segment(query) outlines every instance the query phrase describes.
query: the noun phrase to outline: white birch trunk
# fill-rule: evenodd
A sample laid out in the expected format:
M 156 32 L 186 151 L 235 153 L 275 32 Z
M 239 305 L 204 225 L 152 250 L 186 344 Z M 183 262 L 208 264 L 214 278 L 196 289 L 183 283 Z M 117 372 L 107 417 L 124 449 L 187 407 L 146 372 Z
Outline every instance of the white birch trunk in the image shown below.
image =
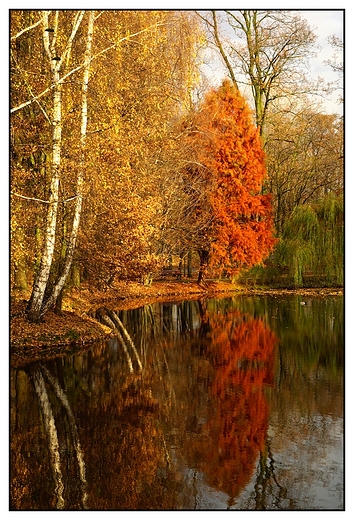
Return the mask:
M 54 306 L 60 293 L 63 288 L 70 270 L 74 254 L 79 227 L 82 207 L 83 195 L 84 174 L 87 127 L 88 88 L 92 47 L 93 34 L 95 11 L 90 11 L 89 16 L 87 38 L 86 48 L 84 62 L 84 69 L 82 87 L 81 125 L 80 141 L 81 157 L 77 178 L 76 192 L 76 201 L 71 233 L 68 241 L 64 265 L 59 277 L 48 299 L 43 306 L 41 312 L 42 315 Z
M 28 314 L 30 318 L 35 321 L 39 320 L 44 295 L 49 276 L 53 258 L 55 242 L 59 189 L 60 174 L 61 140 L 62 123 L 61 118 L 61 103 L 62 85 L 59 81 L 60 77 L 60 62 L 53 59 L 55 55 L 54 49 L 49 40 L 49 34 L 45 30 L 49 24 L 49 12 L 43 12 L 43 41 L 47 57 L 50 63 L 51 73 L 51 81 L 55 86 L 53 90 L 53 107 L 52 130 L 52 150 L 51 181 L 44 242 L 39 269 L 33 287 Z
M 54 253 L 59 196 L 61 149 L 62 118 L 61 114 L 62 100 L 62 82 L 60 76 L 61 65 L 66 57 L 67 61 L 71 52 L 72 43 L 83 18 L 85 12 L 81 11 L 75 14 L 73 28 L 62 56 L 58 57 L 55 49 L 59 18 L 59 10 L 55 14 L 53 34 L 51 41 L 49 34 L 49 12 L 43 11 L 42 21 L 43 25 L 43 41 L 45 52 L 50 64 L 51 80 L 53 87 L 52 145 L 51 181 L 44 242 L 38 273 L 35 279 L 31 296 L 28 307 L 28 317 L 33 321 L 38 321 L 51 306 L 43 300 L 47 287 Z M 72 234 L 77 235 L 82 202 L 82 179 L 78 181 L 78 201 L 74 219 Z

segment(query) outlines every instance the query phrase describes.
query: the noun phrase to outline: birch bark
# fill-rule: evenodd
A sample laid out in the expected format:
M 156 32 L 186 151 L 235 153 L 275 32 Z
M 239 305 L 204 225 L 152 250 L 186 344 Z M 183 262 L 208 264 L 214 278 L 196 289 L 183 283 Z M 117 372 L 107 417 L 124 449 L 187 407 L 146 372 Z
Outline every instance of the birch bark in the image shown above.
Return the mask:
M 60 60 L 55 60 L 55 34 L 51 43 L 49 33 L 45 30 L 49 27 L 49 13 L 44 11 L 43 14 L 43 43 L 47 58 L 49 60 L 51 73 L 51 82 L 56 86 L 53 90 L 52 142 L 51 182 L 50 187 L 49 200 L 46 223 L 46 229 L 42 254 L 38 272 L 34 282 L 32 293 L 28 306 L 28 317 L 33 321 L 38 321 L 41 316 L 41 309 L 45 291 L 49 277 L 54 252 L 59 190 L 60 172 L 61 144 L 62 121 L 61 120 L 61 107 L 62 85 L 59 81 L 60 79 Z
M 81 155 L 81 159 L 78 171 L 76 189 L 76 201 L 71 233 L 68 241 L 64 265 L 57 281 L 49 297 L 42 307 L 41 312 L 42 315 L 54 306 L 63 288 L 70 270 L 74 254 L 79 227 L 82 207 L 83 197 L 84 173 L 85 155 L 87 128 L 88 100 L 88 88 L 92 50 L 92 46 L 95 12 L 90 10 L 89 16 L 86 48 L 84 62 L 84 69 L 82 87 L 81 125 L 80 141 Z
M 56 37 L 58 28 L 59 12 L 56 12 L 52 31 L 48 31 L 49 25 L 49 11 L 44 11 L 42 16 L 43 32 L 43 43 L 46 56 L 50 64 L 51 80 L 53 87 L 52 143 L 51 180 L 44 241 L 40 264 L 33 286 L 32 294 L 27 307 L 28 318 L 32 321 L 39 321 L 51 305 L 55 302 L 60 290 L 52 293 L 48 300 L 44 303 L 44 298 L 47 287 L 53 259 L 56 235 L 56 230 L 59 194 L 62 136 L 62 94 L 63 84 L 60 77 L 61 66 L 65 58 L 69 56 L 72 44 L 84 15 L 84 10 L 76 13 L 71 34 L 61 57 L 56 54 Z M 82 178 L 78 183 L 81 196 L 77 196 L 79 208 L 75 213 L 72 234 L 76 229 L 76 235 L 81 211 L 82 197 Z M 49 34 L 53 34 L 52 39 Z M 66 266 L 65 261 L 64 272 Z

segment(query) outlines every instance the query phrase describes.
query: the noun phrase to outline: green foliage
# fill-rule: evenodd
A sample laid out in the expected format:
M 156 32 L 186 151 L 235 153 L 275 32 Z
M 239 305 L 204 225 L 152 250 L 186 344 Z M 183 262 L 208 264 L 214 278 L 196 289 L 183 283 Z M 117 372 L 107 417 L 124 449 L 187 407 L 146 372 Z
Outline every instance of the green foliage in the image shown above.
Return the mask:
M 312 263 L 315 256 L 315 249 L 313 244 L 309 241 L 297 237 L 293 239 L 282 239 L 279 245 L 278 252 L 280 264 L 288 267 L 292 275 L 295 287 L 303 286 L 303 276 L 304 270 L 309 268 Z
M 344 282 L 344 210 L 342 197 L 329 194 L 316 204 L 297 206 L 285 224 L 283 234 L 276 246 L 274 253 L 263 265 L 256 265 L 251 269 L 243 271 L 237 281 L 249 285 L 271 285 L 275 287 L 332 286 L 342 286 Z
M 316 205 L 305 205 L 295 208 L 290 218 L 285 224 L 283 236 L 278 245 L 276 253 L 277 260 L 280 265 L 287 266 L 295 286 L 300 288 L 304 283 L 304 273 L 311 274 L 318 284 L 325 285 L 343 285 L 344 243 L 343 223 L 344 219 L 343 199 L 330 194 Z
M 303 242 L 312 242 L 318 233 L 318 225 L 319 227 L 318 218 L 315 209 L 311 206 L 305 205 L 297 207 L 293 212 L 289 220 L 285 223 L 283 235 L 284 240 L 295 238 Z

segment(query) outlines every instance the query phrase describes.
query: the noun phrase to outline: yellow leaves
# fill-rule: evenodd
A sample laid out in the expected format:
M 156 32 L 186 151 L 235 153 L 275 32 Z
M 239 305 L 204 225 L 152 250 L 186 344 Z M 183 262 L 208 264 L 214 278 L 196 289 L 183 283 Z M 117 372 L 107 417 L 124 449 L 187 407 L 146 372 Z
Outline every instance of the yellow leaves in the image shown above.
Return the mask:
M 175 167 L 168 151 L 177 152 L 171 144 L 174 123 L 184 108 L 188 106 L 197 75 L 195 65 L 202 36 L 194 14 L 180 11 L 133 11 L 118 10 L 97 12 L 92 54 L 100 57 L 92 61 L 89 85 L 87 151 L 86 155 L 83 215 L 77 254 L 87 266 L 105 274 L 116 264 L 131 271 L 156 265 L 158 258 L 156 252 L 161 246 L 160 230 L 163 222 L 164 192 L 162 187 Z M 24 194 L 44 199 L 48 188 L 51 160 L 47 151 L 51 148 L 50 127 L 42 112 L 50 116 L 52 109 L 50 98 L 42 96 L 40 105 L 30 105 L 14 117 L 15 152 L 19 155 L 19 165 L 31 164 L 31 168 L 14 171 L 14 185 L 25 188 Z M 62 85 L 63 119 L 60 196 L 62 200 L 75 195 L 75 181 L 80 159 L 80 108 L 81 91 L 78 87 L 79 71 Z M 28 31 L 21 39 L 17 55 L 24 74 L 15 73 L 13 85 L 19 97 L 28 95 L 27 83 L 31 83 L 34 92 L 41 92 L 48 87 L 48 66 L 43 61 L 43 28 L 39 31 Z M 59 56 L 67 43 L 77 12 L 64 11 L 59 13 L 58 26 L 48 39 L 56 37 L 56 51 Z M 33 227 L 44 224 L 43 212 L 31 210 L 28 220 L 22 204 L 14 202 L 15 211 L 13 225 L 17 222 L 24 230 L 24 236 L 34 236 Z M 74 67 L 80 63 L 85 45 L 86 29 L 81 27 L 73 40 L 68 65 Z M 24 18 L 33 16 L 30 11 L 21 11 L 21 15 L 14 15 L 14 30 L 18 32 L 25 27 Z M 72 204 L 59 208 L 58 230 L 64 217 L 71 216 Z M 31 259 L 37 247 L 33 241 L 24 243 Z M 50 13 L 48 26 L 54 23 L 55 13 Z M 46 163 L 39 156 L 43 149 Z M 111 50 L 102 53 L 111 44 Z

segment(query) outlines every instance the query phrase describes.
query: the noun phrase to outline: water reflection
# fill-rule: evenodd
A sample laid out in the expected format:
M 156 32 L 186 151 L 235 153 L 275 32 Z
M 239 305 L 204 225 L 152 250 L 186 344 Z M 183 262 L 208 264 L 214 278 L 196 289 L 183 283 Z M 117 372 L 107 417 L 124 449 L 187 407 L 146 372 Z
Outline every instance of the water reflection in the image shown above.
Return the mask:
M 113 320 L 119 333 L 116 338 L 94 346 L 84 354 L 65 357 L 11 371 L 11 508 L 16 509 L 138 509 L 343 509 L 342 477 L 343 347 L 342 298 L 316 300 L 305 306 L 299 304 L 299 298 L 244 298 L 148 305 L 131 311 L 100 310 L 100 316 Z
M 205 312 L 202 316 L 203 341 L 197 345 L 203 349 L 203 354 L 214 369 L 213 379 L 208 389 L 209 406 L 206 421 L 196 439 L 189 443 L 189 457 L 195 462 L 195 453 L 205 453 L 202 464 L 196 466 L 205 473 L 207 483 L 229 495 L 231 504 L 251 477 L 257 457 L 264 452 L 269 413 L 269 409 L 264 390 L 265 385 L 272 385 L 274 370 L 274 349 L 276 338 L 273 332 L 259 319 L 250 318 L 236 309 L 230 309 L 223 312 Z

